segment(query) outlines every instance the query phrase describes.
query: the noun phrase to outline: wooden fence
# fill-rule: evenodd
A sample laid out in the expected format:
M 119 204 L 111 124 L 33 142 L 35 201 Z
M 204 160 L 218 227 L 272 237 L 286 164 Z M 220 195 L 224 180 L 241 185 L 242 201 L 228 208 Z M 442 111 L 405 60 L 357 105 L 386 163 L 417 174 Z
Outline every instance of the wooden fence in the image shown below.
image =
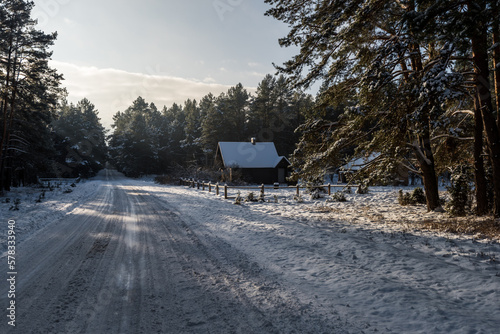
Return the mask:
M 267 186 L 263 184 L 259 186 L 228 186 L 227 184 L 221 185 L 218 183 L 207 182 L 191 179 L 180 178 L 180 185 L 205 191 L 206 189 L 209 192 L 215 192 L 216 195 L 223 195 L 225 199 L 230 199 L 235 197 L 228 196 L 228 192 L 230 189 L 253 190 L 259 190 L 261 195 L 264 196 L 265 194 L 265 189 L 296 189 L 295 195 L 300 196 L 300 189 L 304 189 L 308 186 L 302 186 L 298 185 L 294 186 L 284 186 L 277 183 L 273 185 L 269 185 Z M 339 188 L 357 187 L 360 185 L 351 185 L 345 184 L 341 185 L 327 184 L 315 186 L 313 187 L 317 188 L 323 188 L 327 191 L 328 195 L 332 195 L 332 189 Z

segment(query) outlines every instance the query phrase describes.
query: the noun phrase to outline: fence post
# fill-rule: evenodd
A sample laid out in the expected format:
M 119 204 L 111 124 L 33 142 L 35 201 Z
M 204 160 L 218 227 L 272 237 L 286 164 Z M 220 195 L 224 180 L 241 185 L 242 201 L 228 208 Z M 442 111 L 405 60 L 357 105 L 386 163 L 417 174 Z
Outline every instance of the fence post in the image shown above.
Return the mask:
M 264 190 L 265 192 L 264 188 L 264 184 L 263 183 L 260 187 L 260 192 L 262 197 L 264 197 Z
M 198 179 L 197 181 L 197 188 L 199 191 L 200 187 L 200 183 Z
M 296 189 L 296 195 L 299 196 L 300 196 L 300 189 L 299 184 L 297 184 Z
M 226 183 L 224 186 L 224 198 L 227 199 L 228 197 L 228 187 Z
M 331 185 L 329 182 L 328 187 L 328 194 L 330 197 L 331 193 Z
M 217 182 L 216 187 L 216 195 L 218 196 L 220 192 L 219 188 L 219 184 Z
M 209 190 L 209 194 L 211 191 L 211 185 L 210 181 L 208 185 Z

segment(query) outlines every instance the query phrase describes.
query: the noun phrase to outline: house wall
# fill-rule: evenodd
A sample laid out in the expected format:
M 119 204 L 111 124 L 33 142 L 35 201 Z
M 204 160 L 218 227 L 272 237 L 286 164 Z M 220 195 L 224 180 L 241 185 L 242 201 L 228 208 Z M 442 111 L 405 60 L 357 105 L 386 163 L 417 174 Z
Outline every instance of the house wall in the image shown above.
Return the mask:
M 249 182 L 261 184 L 272 184 L 279 181 L 278 174 L 278 168 L 258 168 L 252 169 L 238 169 L 242 173 L 243 179 Z

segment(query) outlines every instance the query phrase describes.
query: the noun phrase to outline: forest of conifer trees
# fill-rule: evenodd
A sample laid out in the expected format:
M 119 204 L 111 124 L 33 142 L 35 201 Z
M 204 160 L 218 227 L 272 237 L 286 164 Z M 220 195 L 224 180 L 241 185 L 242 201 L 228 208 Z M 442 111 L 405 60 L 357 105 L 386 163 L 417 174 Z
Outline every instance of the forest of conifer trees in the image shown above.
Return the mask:
M 353 159 L 375 154 L 377 159 L 357 177 L 364 183 L 383 184 L 394 171 L 402 168 L 422 178 L 428 210 L 442 210 L 438 179 L 442 174 L 466 181 L 474 195 L 474 210 L 479 215 L 491 213 L 500 217 L 500 25 L 498 0 L 464 1 L 441 0 L 437 1 L 417 0 L 378 1 L 344 0 L 307 2 L 301 1 L 265 0 L 271 7 L 266 14 L 288 25 L 291 31 L 278 42 L 284 47 L 297 47 L 298 55 L 281 65 L 275 65 L 278 74 L 265 76 L 253 95 L 239 83 L 218 96 L 209 94 L 198 100 L 189 99 L 180 104 L 159 107 L 139 96 L 126 110 L 115 112 L 111 132 L 103 128 L 93 103 L 85 98 L 76 105 L 66 102 L 67 93 L 59 86 L 63 77 L 47 65 L 51 55 L 50 49 L 58 34 L 47 34 L 37 30 L 30 14 L 33 3 L 20 0 L 5 0 L 0 4 L 0 191 L 21 183 L 34 182 L 41 176 L 92 176 L 109 161 L 128 176 L 167 173 L 184 169 L 212 167 L 218 141 L 247 141 L 254 137 L 261 141 L 274 141 L 279 154 L 292 160 L 292 179 L 314 184 L 321 183 L 325 174 Z M 306 93 L 314 83 L 322 85 L 319 93 L 314 97 Z
M 184 168 L 212 167 L 218 142 L 223 141 L 250 141 L 250 137 L 262 141 L 274 141 L 279 153 L 288 156 L 293 153 L 299 135 L 294 131 L 303 121 L 306 114 L 313 104 L 313 98 L 308 95 L 289 89 L 284 76 L 276 78 L 268 74 L 262 81 L 253 97 L 240 83 L 216 97 L 211 94 L 206 95 L 199 101 L 189 99 L 182 105 L 175 104 L 160 110 L 152 103 L 148 103 L 141 97 L 137 98 L 130 107 L 114 116 L 113 132 L 110 137 L 109 146 L 111 158 L 115 166 L 129 176 L 138 176 L 142 174 L 152 174 L 165 173 Z

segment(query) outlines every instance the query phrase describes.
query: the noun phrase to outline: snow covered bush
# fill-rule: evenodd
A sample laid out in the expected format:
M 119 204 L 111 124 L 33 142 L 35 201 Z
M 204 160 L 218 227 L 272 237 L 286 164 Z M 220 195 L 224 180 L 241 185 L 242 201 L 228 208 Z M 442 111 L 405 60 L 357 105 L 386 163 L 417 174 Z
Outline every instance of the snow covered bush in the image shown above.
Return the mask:
M 303 203 L 304 201 L 301 195 L 294 195 L 293 199 L 296 201 L 298 202 L 296 203 Z
M 8 209 L 11 211 L 18 211 L 20 210 L 19 206 L 21 202 L 22 201 L 18 198 L 17 197 L 14 201 L 14 205 L 13 205 Z
M 327 199 L 327 202 L 346 202 L 347 200 L 345 196 L 344 192 L 335 192 L 335 193 L 331 195 L 329 199 Z
M 403 206 L 409 205 L 411 201 L 411 195 L 407 192 L 403 192 L 403 191 L 401 188 L 398 193 L 398 203 Z
M 414 189 L 411 195 L 411 200 L 413 203 L 414 204 L 426 204 L 426 199 L 425 194 L 423 189 L 419 187 L 418 187 Z
M 356 194 L 367 194 L 368 192 L 368 185 L 365 183 L 360 183 L 356 191 Z
M 446 207 L 447 211 L 449 211 L 451 215 L 456 216 L 465 216 L 470 210 L 472 206 L 472 189 L 469 183 L 469 181 L 472 177 L 467 169 L 463 167 L 458 167 L 453 171 L 451 179 L 451 185 L 447 189 L 449 194 L 451 198 Z
M 322 193 L 323 191 L 318 188 L 315 188 L 315 189 L 311 191 L 310 196 L 311 200 L 319 199 L 323 197 Z
M 401 190 L 400 188 L 398 195 L 398 200 L 399 204 L 403 206 L 410 205 L 422 204 L 426 204 L 426 201 L 425 194 L 422 188 L 418 187 L 414 189 L 412 193 L 407 192 L 403 192 L 402 188 Z
M 238 190 L 237 196 L 236 196 L 234 204 L 237 205 L 241 205 L 241 204 L 243 200 L 243 198 L 241 196 L 239 191 Z
M 253 192 L 249 192 L 251 193 L 248 193 L 245 199 L 245 202 L 255 202 L 258 200 L 255 197 L 254 193 Z

